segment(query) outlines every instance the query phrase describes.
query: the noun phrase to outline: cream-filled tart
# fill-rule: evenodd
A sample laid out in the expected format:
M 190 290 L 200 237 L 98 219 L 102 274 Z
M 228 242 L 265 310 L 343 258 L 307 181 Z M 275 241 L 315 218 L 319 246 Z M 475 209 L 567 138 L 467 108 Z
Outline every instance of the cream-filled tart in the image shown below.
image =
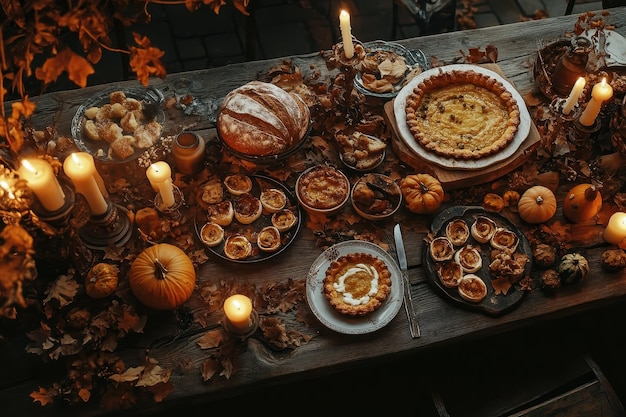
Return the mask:
M 468 225 L 464 219 L 455 219 L 447 223 L 445 233 L 449 240 L 456 246 L 461 246 L 465 244 L 470 235 L 470 231 Z
M 269 213 L 273 213 L 277 212 L 282 209 L 287 205 L 287 198 L 285 194 L 282 190 L 274 188 L 270 188 L 262 191 L 259 198 L 264 210 Z
M 200 199 L 204 205 L 215 204 L 224 200 L 225 194 L 223 186 L 217 178 L 213 178 L 202 185 L 201 190 Z
M 462 268 L 465 273 L 474 273 L 478 271 L 482 266 L 482 259 L 480 251 L 472 245 L 466 245 L 456 251 L 454 256 L 454 260 L 460 264 Z
M 252 245 L 248 238 L 243 235 L 239 234 L 235 234 L 228 236 L 224 242 L 224 255 L 230 259 L 237 260 L 242 260 L 247 258 L 252 255 L 253 249 Z
M 459 281 L 463 276 L 463 269 L 461 265 L 457 262 L 453 260 L 449 260 L 437 264 L 437 273 L 440 280 L 443 285 L 448 288 L 453 288 L 458 286 Z
M 212 222 L 207 222 L 201 229 L 201 233 L 200 233 L 202 241 L 209 247 L 214 247 L 220 245 L 224 240 L 225 233 L 223 228 L 219 224 Z
M 224 185 L 230 194 L 237 196 L 241 195 L 245 193 L 250 193 L 252 189 L 252 182 L 251 178 L 245 175 L 237 174 L 225 176 Z
M 207 217 L 209 221 L 225 227 L 231 224 L 233 220 L 234 216 L 234 210 L 232 202 L 229 200 L 224 200 L 214 204 L 209 205 L 207 208 Z
M 474 221 L 471 227 L 471 235 L 477 242 L 482 243 L 486 243 L 490 241 L 497 228 L 496 224 L 493 220 L 488 217 L 484 216 L 477 216 Z
M 490 240 L 490 244 L 494 249 L 505 250 L 512 252 L 516 250 L 519 242 L 519 238 L 516 233 L 508 229 L 497 227 L 493 235 Z
M 453 244 L 448 237 L 442 236 L 433 239 L 429 244 L 430 254 L 432 258 L 435 262 L 450 260 L 454 257 L 455 251 Z
M 461 297 L 465 300 L 470 302 L 477 303 L 481 301 L 486 297 L 487 293 L 487 288 L 485 282 L 478 276 L 474 274 L 465 274 L 459 281 L 458 286 L 458 290 Z
M 271 221 L 272 225 L 276 227 L 280 232 L 285 232 L 292 228 L 297 222 L 297 217 L 291 209 L 285 208 L 275 213 L 273 213 L 271 217 Z
M 242 224 L 249 224 L 260 218 L 262 211 L 262 205 L 260 199 L 249 193 L 244 193 L 238 197 L 234 204 L 234 216 L 237 221 Z
M 260 230 L 257 236 L 257 245 L 260 250 L 267 252 L 273 252 L 277 250 L 281 247 L 281 235 L 279 230 L 274 226 L 266 226 Z

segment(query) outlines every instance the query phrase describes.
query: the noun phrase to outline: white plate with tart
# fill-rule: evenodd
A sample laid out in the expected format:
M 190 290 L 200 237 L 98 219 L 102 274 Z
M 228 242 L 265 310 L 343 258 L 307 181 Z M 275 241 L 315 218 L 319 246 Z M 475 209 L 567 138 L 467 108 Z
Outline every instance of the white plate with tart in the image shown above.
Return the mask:
M 293 242 L 300 228 L 303 214 L 293 193 L 280 182 L 269 177 L 252 174 L 234 174 L 223 177 L 215 175 L 199 185 L 194 213 L 195 230 L 199 239 L 211 253 L 227 261 L 238 263 L 254 263 L 269 259 L 280 254 Z M 272 193 L 274 205 L 268 210 L 262 201 L 268 193 Z
M 474 170 L 483 169 L 511 157 L 528 137 L 531 125 L 530 115 L 520 94 L 507 80 L 497 73 L 481 66 L 465 64 L 454 64 L 427 70 L 410 81 L 398 94 L 394 102 L 394 113 L 401 141 L 412 151 L 422 159 L 445 169 Z
M 338 243 L 325 250 L 312 264 L 307 275 L 306 288 L 306 293 L 308 304 L 313 312 L 320 322 L 330 329 L 340 333 L 349 334 L 363 334 L 373 332 L 385 326 L 396 316 L 402 305 L 403 299 L 403 282 L 401 278 L 401 273 L 394 259 L 378 245 L 366 241 L 353 240 Z M 390 274 L 390 291 L 384 300 L 372 311 L 362 315 L 355 316 L 341 312 L 331 304 L 324 294 L 324 280 L 332 262 L 357 254 L 365 259 L 372 257 L 383 262 Z

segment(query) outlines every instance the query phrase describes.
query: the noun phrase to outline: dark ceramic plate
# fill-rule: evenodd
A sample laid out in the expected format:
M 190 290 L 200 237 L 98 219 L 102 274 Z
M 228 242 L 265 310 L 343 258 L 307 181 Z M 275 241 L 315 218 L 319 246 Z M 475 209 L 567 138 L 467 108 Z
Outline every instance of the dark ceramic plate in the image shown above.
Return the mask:
M 457 288 L 448 288 L 442 284 L 437 274 L 436 265 L 431 256 L 428 242 L 424 246 L 424 258 L 426 274 L 429 281 L 442 296 L 454 303 L 470 309 L 481 311 L 487 314 L 497 316 L 510 311 L 522 301 L 525 291 L 522 291 L 519 283 L 512 285 L 506 294 L 497 294 L 492 284 L 492 277 L 488 269 L 491 246 L 489 242 L 480 244 L 471 235 L 465 245 L 470 244 L 480 248 L 483 265 L 481 269 L 475 274 L 482 278 L 487 287 L 487 295 L 480 303 L 472 303 L 461 298 Z M 431 230 L 434 237 L 444 236 L 447 224 L 456 219 L 464 219 L 470 229 L 477 216 L 485 216 L 491 218 L 498 226 L 514 232 L 519 238 L 519 243 L 516 251 L 528 255 L 529 259 L 525 266 L 524 276 L 529 276 L 532 264 L 532 251 L 529 243 L 522 232 L 506 218 L 496 213 L 489 212 L 478 206 L 454 206 L 439 213 L 431 225 Z M 461 248 L 456 246 L 457 250 Z
M 256 243 L 256 237 L 258 233 L 263 227 L 272 225 L 271 220 L 272 214 L 264 211 L 260 218 L 250 224 L 240 224 L 235 218 L 230 225 L 224 227 L 225 236 L 224 239 L 233 234 L 239 233 L 248 237 L 253 247 L 252 253 L 248 258 L 237 260 L 229 258 L 224 254 L 224 243 L 214 247 L 205 246 L 210 252 L 223 259 L 237 263 L 253 263 L 267 260 L 276 256 L 283 252 L 295 239 L 301 226 L 302 212 L 293 193 L 285 186 L 279 182 L 271 178 L 259 175 L 248 174 L 254 184 L 250 193 L 258 198 L 263 190 L 273 188 L 282 190 L 288 198 L 287 207 L 297 216 L 297 220 L 293 227 L 285 232 L 281 232 L 281 239 L 282 243 L 280 248 L 273 252 L 265 252 L 260 250 Z M 201 233 L 201 228 L 208 222 L 207 213 L 202 204 L 196 204 L 195 213 L 195 230 L 198 237 L 202 242 Z M 238 198 L 235 196 L 230 196 L 226 190 L 225 195 L 234 202 Z

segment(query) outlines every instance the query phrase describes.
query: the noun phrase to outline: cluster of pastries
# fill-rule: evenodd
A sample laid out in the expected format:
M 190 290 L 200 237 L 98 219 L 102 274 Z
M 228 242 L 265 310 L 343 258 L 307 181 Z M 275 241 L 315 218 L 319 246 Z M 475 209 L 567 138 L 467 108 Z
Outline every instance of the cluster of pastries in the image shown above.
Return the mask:
M 368 253 L 352 253 L 340 257 L 331 262 L 325 273 L 323 281 L 323 292 L 325 297 L 338 312 L 352 316 L 362 316 L 370 313 L 380 308 L 391 292 L 391 273 L 384 261 Z
M 443 234 L 432 239 L 429 244 L 430 255 L 435 264 L 435 269 L 440 282 L 447 288 L 457 288 L 461 297 L 468 301 L 478 303 L 486 297 L 488 291 L 486 283 L 480 275 L 487 276 L 494 280 L 504 278 L 512 283 L 516 283 L 523 277 L 526 263 L 529 259 L 528 255 L 517 251 L 519 243 L 519 236 L 513 231 L 507 228 L 499 226 L 493 219 L 483 215 L 477 215 L 470 224 L 463 218 L 454 218 L 447 223 Z M 488 259 L 488 264 L 484 266 L 483 259 Z
M 273 252 L 279 249 L 283 244 L 283 233 L 289 231 L 297 222 L 297 215 L 289 208 L 287 196 L 282 190 L 275 188 L 264 188 L 257 192 L 253 190 L 252 180 L 248 175 L 232 174 L 222 180 L 214 176 L 201 186 L 198 198 L 200 205 L 206 214 L 206 222 L 201 229 L 200 236 L 203 242 L 209 247 L 217 249 L 221 245 L 224 254 L 227 258 L 235 260 L 244 260 L 256 255 L 258 251 Z M 260 218 L 265 221 L 257 222 Z
M 114 160 L 120 160 L 125 159 L 133 155 L 136 149 L 143 149 L 151 147 L 161 137 L 162 127 L 158 121 L 146 119 L 142 101 L 129 97 L 122 91 L 114 91 L 109 96 L 109 102 L 102 105 L 88 108 L 84 113 L 85 120 L 83 126 L 84 137 L 91 141 L 96 141 L 105 143 L 107 147 L 100 148 L 97 153 L 99 156 Z
M 367 53 L 361 64 L 362 83 L 365 88 L 376 93 L 387 93 L 399 90 L 406 76 L 410 69 L 403 56 L 394 51 L 384 50 L 374 50 Z
M 385 155 L 386 143 L 381 139 L 356 131 L 350 134 L 342 133 L 336 133 L 335 138 L 340 149 L 342 159 L 345 164 L 358 170 L 368 170 L 376 166 L 381 162 Z

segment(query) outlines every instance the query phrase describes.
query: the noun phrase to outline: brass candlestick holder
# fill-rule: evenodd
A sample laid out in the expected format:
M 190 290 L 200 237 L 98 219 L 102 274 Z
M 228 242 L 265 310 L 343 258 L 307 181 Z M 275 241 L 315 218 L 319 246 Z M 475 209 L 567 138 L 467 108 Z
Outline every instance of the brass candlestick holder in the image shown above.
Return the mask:
M 157 210 L 158 211 L 173 220 L 182 220 L 182 213 L 180 209 L 185 203 L 184 195 L 181 190 L 177 186 L 173 185 L 174 203 L 172 206 L 168 207 L 164 205 L 162 197 L 160 193 L 157 193 L 154 200 L 154 205 Z
M 580 123 L 578 116 L 572 124 L 568 137 L 571 142 L 577 145 L 581 145 L 590 146 L 590 142 L 596 138 L 597 134 L 601 127 L 600 119 L 596 119 L 591 126 L 586 126 Z
M 84 245 L 89 248 L 95 250 L 103 250 L 110 246 L 122 246 L 129 240 L 132 234 L 132 230 L 129 217 L 127 215 L 127 211 L 124 207 L 114 204 L 107 200 L 107 209 L 102 215 L 92 215 L 87 223 L 79 230 L 79 235 Z
M 60 182 L 60 184 L 65 196 L 65 202 L 63 206 L 56 210 L 50 211 L 45 208 L 37 198 L 34 198 L 31 208 L 32 212 L 39 220 L 48 224 L 56 229 L 63 230 L 69 226 L 69 220 L 71 212 L 75 202 L 75 191 L 64 182 Z
M 239 338 L 242 342 L 254 334 L 258 328 L 259 322 L 259 316 L 257 311 L 253 309 L 250 316 L 250 324 L 248 328 L 243 330 L 237 328 L 232 325 L 225 315 L 221 321 L 222 326 L 227 333 L 236 338 Z
M 336 95 L 335 99 L 340 108 L 343 108 L 347 117 L 348 121 L 351 120 L 350 114 L 354 110 L 353 103 L 354 80 L 362 62 L 366 54 L 363 44 L 359 41 L 353 38 L 354 52 L 352 58 L 347 58 L 346 56 L 343 42 L 338 43 L 333 46 L 331 54 L 326 59 L 326 65 L 329 70 L 337 69 L 341 72 L 334 78 L 334 84 L 339 87 L 343 88 L 343 94 Z

